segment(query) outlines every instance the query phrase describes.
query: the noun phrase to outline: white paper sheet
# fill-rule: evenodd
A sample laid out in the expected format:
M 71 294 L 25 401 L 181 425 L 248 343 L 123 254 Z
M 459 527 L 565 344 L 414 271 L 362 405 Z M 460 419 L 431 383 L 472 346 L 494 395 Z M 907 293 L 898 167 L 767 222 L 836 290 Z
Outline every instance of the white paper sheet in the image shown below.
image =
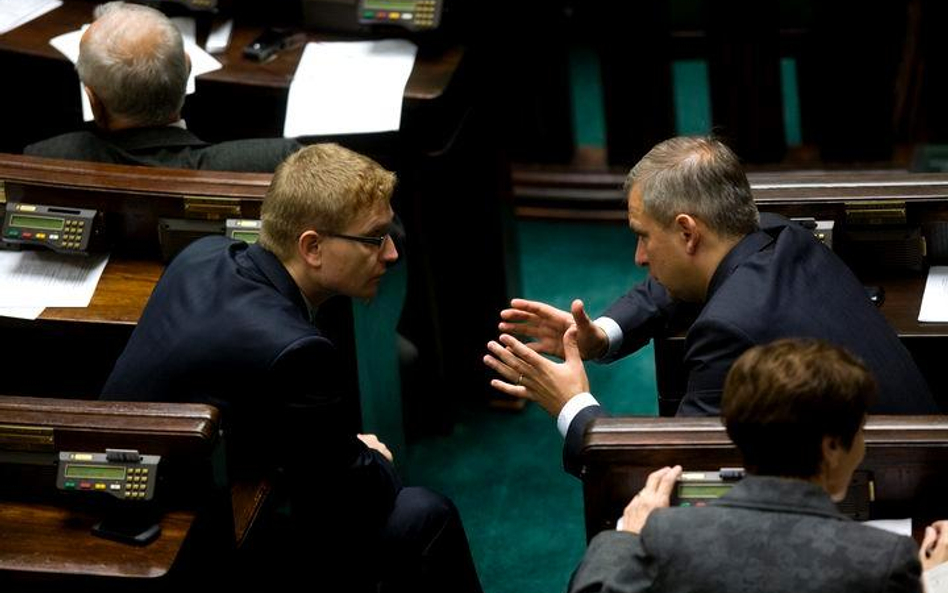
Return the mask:
M 37 307 L 0 307 L 0 316 L 28 320 L 36 320 L 45 309 L 42 305 Z
M 918 317 L 918 322 L 948 322 L 948 266 L 932 266 L 929 271 Z
M 222 68 L 222 64 L 194 43 L 194 26 L 193 19 L 182 19 L 191 21 L 191 27 L 185 25 L 182 34 L 184 41 L 184 47 L 191 60 L 191 70 L 187 85 L 187 94 L 193 94 L 195 90 L 195 77 Z M 84 25 L 78 30 L 60 35 L 50 40 L 50 44 L 74 64 L 78 61 L 80 38 L 89 25 Z M 85 92 L 80 83 L 80 92 L 84 121 L 92 121 L 93 115 Z M 180 29 L 182 25 L 175 19 L 176 24 Z
M 866 521 L 862 523 L 900 535 L 912 537 L 912 521 L 910 517 L 903 519 L 880 519 Z
M 6 308 L 83 307 L 88 306 L 108 259 L 107 253 L 87 257 L 72 255 L 65 255 L 47 251 L 23 251 L 19 252 L 0 252 L 0 307 Z
M 62 5 L 62 0 L 2 0 L 0 3 L 0 34 L 10 31 Z
M 284 136 L 291 137 L 314 135 L 349 134 L 392 131 L 399 130 L 404 89 L 412 70 L 418 47 L 405 39 L 356 42 L 323 42 L 307 44 L 289 90 Z
M 220 53 L 225 51 L 230 43 L 230 39 L 233 27 L 233 18 L 213 23 L 211 30 L 208 35 L 205 45 L 205 50 L 210 53 Z

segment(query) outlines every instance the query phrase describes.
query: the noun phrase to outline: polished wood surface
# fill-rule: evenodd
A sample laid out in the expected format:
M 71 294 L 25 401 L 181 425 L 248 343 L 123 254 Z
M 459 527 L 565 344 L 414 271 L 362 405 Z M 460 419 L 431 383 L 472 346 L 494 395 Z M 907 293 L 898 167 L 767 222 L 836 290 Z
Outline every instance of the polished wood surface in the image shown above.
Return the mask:
M 741 456 L 729 439 L 719 418 L 646 418 L 619 417 L 596 419 L 587 430 L 582 455 L 587 536 L 591 537 L 600 530 L 613 527 L 623 508 L 644 485 L 648 474 L 661 467 L 681 464 L 686 470 L 715 471 L 723 467 L 741 467 Z M 948 500 L 943 495 L 948 478 L 948 418 L 942 416 L 869 416 L 865 426 L 866 456 L 859 469 L 872 471 L 875 484 L 876 502 L 873 508 L 874 518 L 914 517 L 916 527 L 948 515 Z
M 208 453 L 218 437 L 220 414 L 216 408 L 202 404 L 150 402 L 129 402 L 5 396 L 0 396 L 0 424 L 49 428 L 53 430 L 54 439 L 45 450 L 51 452 L 94 446 L 98 448 L 141 448 L 143 444 L 149 448 L 143 452 L 161 455 L 177 455 L 188 451 Z M 0 443 L 0 449 L 17 450 L 16 440 L 6 439 Z
M 265 194 L 272 177 L 269 173 L 224 172 L 154 167 L 146 167 L 43 158 L 24 155 L 0 153 L 0 181 L 6 182 L 6 193 L 13 193 L 13 187 L 20 185 L 47 188 L 62 188 L 70 190 L 92 190 L 118 201 L 137 195 L 186 197 L 191 196 L 210 196 L 228 198 L 242 198 L 259 202 Z
M 49 505 L 25 503 L 0 502 L 0 571 L 35 573 L 47 573 L 109 577 L 157 578 L 169 572 L 195 519 L 194 513 L 186 511 L 174 511 L 165 514 L 160 520 L 161 533 L 155 541 L 143 547 L 127 545 L 90 535 L 90 530 L 101 518 L 88 514 Z
M 281 52 L 272 60 L 262 64 L 242 57 L 242 49 L 264 30 L 263 26 L 235 22 L 230 43 L 226 51 L 214 56 L 224 65 L 222 69 L 198 77 L 197 82 L 269 88 L 285 91 L 289 86 L 302 53 L 302 47 Z M 18 53 L 40 58 L 65 61 L 65 57 L 49 44 L 49 40 L 64 33 L 75 31 L 92 20 L 92 9 L 98 3 L 76 0 L 66 0 L 61 7 L 0 36 L 0 50 Z M 445 92 L 463 56 L 462 48 L 455 47 L 432 55 L 420 52 L 405 88 L 405 98 L 411 101 L 429 101 L 438 98 Z M 309 34 L 309 41 L 329 40 L 326 36 Z
M 39 317 L 43 320 L 49 320 L 101 324 L 110 324 L 133 325 L 137 323 L 151 294 L 164 268 L 162 263 L 150 261 L 109 260 L 88 307 L 47 307 Z

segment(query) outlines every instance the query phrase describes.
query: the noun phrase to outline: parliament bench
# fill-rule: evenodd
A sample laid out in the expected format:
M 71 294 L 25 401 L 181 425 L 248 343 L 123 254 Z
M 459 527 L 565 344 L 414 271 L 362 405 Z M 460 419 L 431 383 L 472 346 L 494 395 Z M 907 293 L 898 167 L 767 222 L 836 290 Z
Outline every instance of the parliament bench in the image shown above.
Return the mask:
M 617 417 L 596 419 L 587 430 L 581 455 L 585 521 L 588 539 L 604 529 L 612 529 L 625 507 L 644 485 L 649 473 L 665 466 L 681 465 L 685 471 L 716 471 L 722 468 L 743 466 L 740 454 L 729 438 L 719 418 L 662 418 Z M 880 416 L 869 416 L 865 425 L 866 456 L 856 472 L 867 472 L 875 498 L 869 505 L 870 519 L 912 518 L 913 531 L 917 536 L 929 522 L 948 517 L 948 418 L 941 416 Z
M 269 493 L 269 475 L 233 477 L 229 474 L 217 408 L 200 404 L 92 401 L 0 396 L 0 533 L 0 582 L 5 590 L 29 590 L 36 586 L 107 589 L 162 585 L 227 567 L 235 561 L 237 548 L 245 540 Z M 152 500 L 126 500 L 95 491 L 96 478 L 89 478 L 86 485 L 56 488 L 60 453 L 103 453 L 108 449 L 134 450 L 143 455 L 158 455 L 162 458 L 150 478 L 155 483 Z M 161 526 L 157 538 L 142 546 L 91 535 L 91 528 L 100 521 L 115 516 L 141 518 Z M 121 494 L 135 496 L 130 475 Z M 109 463 L 113 469 L 124 464 Z

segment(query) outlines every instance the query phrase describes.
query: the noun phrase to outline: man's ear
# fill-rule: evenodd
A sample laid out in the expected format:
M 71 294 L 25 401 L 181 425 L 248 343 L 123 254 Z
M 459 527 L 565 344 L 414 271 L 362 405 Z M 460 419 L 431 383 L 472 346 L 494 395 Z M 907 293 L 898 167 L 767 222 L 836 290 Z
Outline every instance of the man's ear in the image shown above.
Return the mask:
M 833 470 L 839 465 L 841 456 L 847 451 L 843 446 L 838 436 L 824 436 L 821 445 L 823 456 L 823 462 L 827 470 Z
M 321 236 L 315 230 L 306 230 L 298 237 L 297 246 L 298 253 L 303 261 L 308 265 L 315 268 L 321 267 L 323 250 L 321 248 Z
M 682 213 L 677 215 L 673 223 L 678 234 L 684 243 L 685 249 L 690 256 L 695 254 L 700 243 L 701 233 L 696 219 L 690 215 Z
M 104 129 L 108 129 L 108 118 L 107 113 L 101 101 L 90 87 L 83 85 L 83 89 L 89 101 L 94 119 L 98 126 Z
M 190 56 L 186 51 L 184 55 L 189 78 L 192 68 L 192 62 Z

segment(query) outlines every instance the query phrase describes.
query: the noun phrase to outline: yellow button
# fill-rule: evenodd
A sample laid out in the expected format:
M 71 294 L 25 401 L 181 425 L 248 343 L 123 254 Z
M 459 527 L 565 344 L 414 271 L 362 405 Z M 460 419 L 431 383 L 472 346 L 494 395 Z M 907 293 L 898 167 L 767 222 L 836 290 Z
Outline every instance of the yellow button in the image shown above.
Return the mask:
M 106 484 L 102 483 L 97 483 L 93 486 L 97 490 L 105 490 L 106 488 Z

